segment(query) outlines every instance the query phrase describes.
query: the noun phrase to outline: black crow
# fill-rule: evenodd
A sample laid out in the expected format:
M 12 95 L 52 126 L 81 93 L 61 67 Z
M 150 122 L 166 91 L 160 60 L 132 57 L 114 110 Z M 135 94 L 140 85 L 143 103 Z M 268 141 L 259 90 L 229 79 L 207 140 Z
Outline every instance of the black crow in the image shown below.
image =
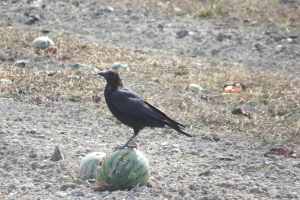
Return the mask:
M 124 149 L 125 147 L 132 148 L 137 148 L 134 146 L 129 146 L 129 144 L 139 132 L 141 130 L 145 127 L 163 127 L 167 126 L 187 136 L 192 137 L 185 129 L 185 126 L 175 121 L 170 118 L 160 110 L 154 106 L 144 100 L 136 94 L 130 90 L 123 86 L 122 82 L 117 71 L 112 70 L 104 71 L 98 73 L 105 78 L 107 82 L 104 93 L 105 99 L 108 107 L 112 114 L 119 120 L 124 124 L 134 129 L 134 135 L 122 146 L 117 147 L 117 149 Z

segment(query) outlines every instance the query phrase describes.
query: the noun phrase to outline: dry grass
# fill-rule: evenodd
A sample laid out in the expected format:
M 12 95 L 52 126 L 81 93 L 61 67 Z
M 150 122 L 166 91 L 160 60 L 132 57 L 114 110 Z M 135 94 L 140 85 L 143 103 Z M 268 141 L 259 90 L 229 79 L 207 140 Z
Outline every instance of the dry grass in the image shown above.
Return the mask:
M 243 1 L 243 3 L 240 1 L 234 1 L 236 2 L 231 1 L 231 8 L 230 13 L 232 13 L 241 16 L 246 16 L 249 21 L 257 20 L 259 23 L 266 22 L 274 22 L 280 25 L 281 28 L 288 30 L 292 27 L 295 28 L 299 28 L 300 18 L 300 12 L 299 7 L 293 7 L 283 3 L 279 0 L 266 0 L 262 1 Z
M 163 58 L 159 54 L 154 58 L 149 55 L 141 54 L 137 51 L 126 50 L 118 48 L 108 48 L 89 43 L 82 43 L 70 40 L 67 36 L 58 38 L 56 35 L 51 36 L 59 45 L 59 54 L 44 55 L 45 59 L 50 56 L 57 64 L 71 62 L 83 65 L 82 69 L 67 71 L 68 77 L 64 77 L 60 72 L 51 77 L 45 73 L 45 69 L 34 66 L 22 68 L 18 68 L 8 61 L 0 63 L 0 79 L 11 79 L 12 83 L 1 84 L 1 93 L 7 93 L 9 98 L 32 103 L 41 103 L 43 99 L 53 99 L 57 101 L 58 97 L 65 95 L 65 101 L 78 102 L 83 109 L 93 110 L 100 114 L 109 113 L 103 98 L 104 82 L 100 83 L 96 80 L 95 68 L 102 70 L 110 68 L 111 64 L 118 61 L 130 65 L 130 72 L 120 72 L 125 84 L 141 96 L 166 111 L 169 115 L 188 125 L 190 130 L 197 135 L 199 131 L 218 132 L 227 132 L 253 133 L 267 141 L 272 141 L 273 136 L 284 141 L 298 137 L 300 124 L 299 117 L 299 82 L 292 82 L 286 78 L 286 74 L 265 74 L 258 71 L 254 72 L 248 71 L 243 66 L 227 63 L 230 67 L 226 68 L 222 67 L 223 63 L 216 65 L 205 63 L 201 66 L 193 66 L 188 62 L 177 57 L 169 58 Z M 31 42 L 39 34 L 17 29 L 0 28 L 0 37 L 5 38 L 0 45 L 12 52 L 21 52 L 34 57 L 34 53 L 30 46 Z M 181 94 L 184 86 L 191 83 L 196 83 L 205 88 L 212 90 L 214 94 L 218 96 L 208 100 L 202 99 L 198 93 Z M 243 82 L 247 88 L 247 93 L 222 95 L 222 85 L 228 82 Z M 232 115 L 231 111 L 237 107 L 244 107 L 254 118 L 252 119 L 239 115 Z M 254 108 L 251 103 L 259 98 L 260 106 Z M 153 78 L 157 78 L 160 82 L 154 82 Z
M 242 17 L 243 20 L 251 22 L 256 21 L 260 24 L 267 22 L 272 22 L 278 24 L 280 29 L 283 31 L 290 31 L 291 28 L 299 29 L 300 21 L 300 9 L 292 4 L 285 4 L 278 0 L 210 0 L 187 0 L 183 1 L 179 0 L 174 0 L 170 1 L 166 0 L 154 0 L 150 1 L 146 0 L 137 0 L 133 1 L 127 1 L 127 5 L 139 7 L 144 6 L 148 9 L 151 8 L 157 8 L 166 13 L 169 14 L 181 16 L 188 16 L 192 17 L 199 18 L 199 16 L 209 5 L 214 4 L 215 6 L 214 11 L 216 15 L 207 15 L 206 18 L 217 17 L 225 13 Z M 179 7 L 180 11 L 177 11 Z

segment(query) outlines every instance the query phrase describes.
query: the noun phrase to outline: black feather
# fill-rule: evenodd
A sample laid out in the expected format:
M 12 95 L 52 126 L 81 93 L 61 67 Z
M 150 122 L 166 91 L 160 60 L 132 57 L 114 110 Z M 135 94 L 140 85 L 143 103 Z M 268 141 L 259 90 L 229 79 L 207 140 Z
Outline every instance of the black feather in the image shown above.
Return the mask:
M 134 136 L 128 141 L 121 148 L 127 147 L 131 140 L 145 127 L 165 127 L 166 125 L 175 130 L 187 136 L 192 137 L 192 135 L 185 130 L 185 126 L 173 120 L 160 110 L 151 104 L 147 102 L 130 90 L 124 87 L 122 82 L 117 72 L 112 70 L 101 72 L 98 73 L 105 78 L 107 82 L 104 93 L 105 99 L 108 107 L 112 114 L 119 120 L 126 125 L 134 129 Z

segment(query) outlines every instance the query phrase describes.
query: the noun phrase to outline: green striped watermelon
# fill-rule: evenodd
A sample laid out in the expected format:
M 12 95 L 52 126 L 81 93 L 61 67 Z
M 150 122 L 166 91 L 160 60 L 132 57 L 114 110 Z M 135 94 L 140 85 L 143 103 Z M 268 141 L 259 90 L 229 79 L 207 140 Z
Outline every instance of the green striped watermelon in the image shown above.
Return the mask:
M 81 161 L 79 171 L 80 177 L 82 181 L 90 179 L 95 179 L 96 177 L 96 170 L 99 163 L 106 154 L 103 152 L 96 152 L 86 155 Z
M 41 49 L 44 50 L 48 47 L 50 46 L 54 46 L 55 44 L 50 38 L 43 36 L 41 37 L 39 37 L 35 39 L 32 43 L 32 47 L 36 50 L 37 50 Z
M 103 159 L 99 164 L 97 168 L 96 174 L 96 178 L 100 186 L 103 190 L 107 190 L 111 191 L 120 190 L 131 189 L 136 186 L 142 186 L 146 185 L 148 180 L 150 176 L 150 169 L 148 161 L 146 157 L 139 150 L 129 149 L 122 149 L 109 154 L 105 157 Z

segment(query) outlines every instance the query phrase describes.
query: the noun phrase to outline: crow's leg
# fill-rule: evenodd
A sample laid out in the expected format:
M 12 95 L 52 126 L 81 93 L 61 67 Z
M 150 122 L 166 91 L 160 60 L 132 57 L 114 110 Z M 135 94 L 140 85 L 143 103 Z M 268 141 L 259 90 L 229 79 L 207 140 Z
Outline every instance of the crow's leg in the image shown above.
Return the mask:
M 138 135 L 139 131 L 138 129 L 134 129 L 134 134 L 125 144 L 121 146 L 115 147 L 115 149 L 125 149 L 126 147 L 132 149 L 137 149 L 137 147 L 135 146 L 129 146 L 130 142 Z

